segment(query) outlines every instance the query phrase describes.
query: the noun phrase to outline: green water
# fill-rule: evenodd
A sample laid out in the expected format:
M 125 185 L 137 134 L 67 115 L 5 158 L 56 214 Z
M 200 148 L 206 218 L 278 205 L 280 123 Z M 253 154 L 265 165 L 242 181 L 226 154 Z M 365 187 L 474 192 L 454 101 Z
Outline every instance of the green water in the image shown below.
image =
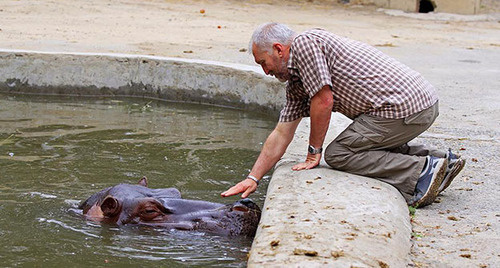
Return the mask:
M 225 203 L 234 202 L 239 197 L 221 198 L 220 193 L 239 181 L 248 173 L 275 121 L 263 116 L 230 109 L 199 105 L 171 103 L 141 99 L 80 99 L 28 96 L 0 95 L 0 267 L 46 267 L 133 266 L 158 267 L 199 266 L 241 267 L 246 265 L 246 257 L 252 242 L 250 238 L 222 237 L 204 233 L 157 229 L 149 227 L 129 226 L 122 227 L 104 226 L 84 220 L 77 208 L 79 203 L 98 190 L 122 182 L 135 183 L 143 176 L 147 176 L 151 188 L 177 187 L 185 198 Z M 266 180 L 251 198 L 262 207 L 267 184 Z

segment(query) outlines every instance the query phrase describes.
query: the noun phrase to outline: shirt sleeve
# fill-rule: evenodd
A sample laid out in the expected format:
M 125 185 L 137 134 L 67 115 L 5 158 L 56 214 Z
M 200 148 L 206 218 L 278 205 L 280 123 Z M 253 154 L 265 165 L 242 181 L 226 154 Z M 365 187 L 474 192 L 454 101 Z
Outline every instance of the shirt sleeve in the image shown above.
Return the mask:
M 321 44 L 311 36 L 302 35 L 297 37 L 293 45 L 294 55 L 296 59 L 296 63 L 299 71 L 302 83 L 306 93 L 307 93 L 311 99 L 318 91 L 326 85 L 332 86 L 331 77 L 325 54 L 321 48 Z
M 306 96 L 305 97 L 301 97 L 293 93 L 301 90 L 301 85 L 297 83 L 292 83 L 288 82 L 286 88 L 286 102 L 285 107 L 281 110 L 280 115 L 279 122 L 290 122 L 300 118 L 309 116 L 310 103 L 310 99 Z

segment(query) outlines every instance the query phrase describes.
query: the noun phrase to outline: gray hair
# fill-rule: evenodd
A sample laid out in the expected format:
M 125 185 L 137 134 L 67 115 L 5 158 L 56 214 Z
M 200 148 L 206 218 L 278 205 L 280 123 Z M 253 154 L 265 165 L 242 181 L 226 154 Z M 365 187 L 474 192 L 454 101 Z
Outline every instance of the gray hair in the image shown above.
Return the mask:
M 249 43 L 249 53 L 252 53 L 252 49 L 253 43 L 259 48 L 270 53 L 272 52 L 272 43 L 279 43 L 285 45 L 291 45 L 293 39 L 296 35 L 296 32 L 289 28 L 287 25 L 274 22 L 263 24 L 256 28 L 253 34 Z

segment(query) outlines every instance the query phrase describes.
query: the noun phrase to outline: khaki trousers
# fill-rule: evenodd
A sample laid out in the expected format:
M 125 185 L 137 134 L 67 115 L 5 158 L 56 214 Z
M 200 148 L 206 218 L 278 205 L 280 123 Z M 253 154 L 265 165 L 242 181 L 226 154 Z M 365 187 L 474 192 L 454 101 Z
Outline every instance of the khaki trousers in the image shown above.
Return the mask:
M 446 156 L 446 151 L 440 151 L 421 145 L 407 143 L 429 128 L 439 114 L 438 101 L 432 107 L 402 119 L 390 119 L 366 115 L 362 115 L 356 118 L 325 150 L 325 161 L 335 169 L 374 178 L 390 184 L 397 188 L 408 202 L 412 196 L 420 174 L 425 164 L 425 156 L 430 155 L 442 158 Z

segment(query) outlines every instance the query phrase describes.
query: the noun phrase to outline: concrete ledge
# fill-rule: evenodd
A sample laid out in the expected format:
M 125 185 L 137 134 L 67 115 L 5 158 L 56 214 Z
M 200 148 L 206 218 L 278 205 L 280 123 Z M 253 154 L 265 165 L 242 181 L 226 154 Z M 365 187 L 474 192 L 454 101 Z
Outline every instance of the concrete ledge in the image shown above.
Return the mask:
M 134 96 L 156 98 L 175 101 L 195 102 L 226 106 L 275 114 L 283 104 L 284 96 L 282 84 L 269 77 L 265 77 L 259 69 L 243 65 L 205 61 L 135 55 L 112 54 L 68 53 L 56 53 L 13 50 L 0 50 L 0 92 L 21 93 L 89 95 Z
M 322 163 L 321 167 L 306 171 L 291 172 L 293 164 L 304 160 L 309 134 L 309 119 L 304 119 L 299 126 L 294 139 L 282 160 L 278 163 L 269 186 L 263 210 L 262 218 L 253 243 L 248 264 L 249 267 L 315 267 L 319 266 L 338 267 L 405 267 L 409 264 L 411 226 L 408 209 L 405 201 L 401 195 L 394 187 L 379 181 L 334 170 Z M 349 124 L 349 120 L 342 116 L 334 115 L 326 141 L 331 140 Z
M 322 167 L 307 171 L 291 172 L 291 165 L 304 159 L 309 133 L 309 120 L 303 119 L 287 152 L 276 168 L 267 193 L 262 219 L 252 246 L 248 267 L 270 266 L 275 267 L 291 266 L 295 267 L 335 265 L 335 267 L 403 267 L 409 263 L 411 225 L 406 204 L 399 192 L 389 185 L 378 181 L 333 170 L 322 163 Z M 0 50 L 0 92 L 50 94 L 134 96 L 158 98 L 177 101 L 199 102 L 276 113 L 282 107 L 284 99 L 283 85 L 263 75 L 258 69 L 247 66 L 202 61 L 131 55 L 74 53 L 51 53 L 11 50 Z M 330 141 L 351 122 L 344 117 L 334 113 L 326 141 Z

